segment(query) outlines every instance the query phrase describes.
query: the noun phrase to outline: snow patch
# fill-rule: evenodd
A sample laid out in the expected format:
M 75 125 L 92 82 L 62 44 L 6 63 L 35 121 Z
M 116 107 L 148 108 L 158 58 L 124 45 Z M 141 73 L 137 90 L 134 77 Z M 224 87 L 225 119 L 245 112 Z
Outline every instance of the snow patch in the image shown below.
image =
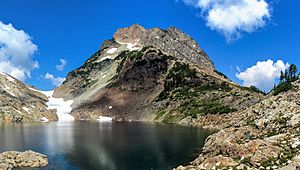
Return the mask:
M 72 110 L 71 105 L 73 104 L 73 100 L 70 100 L 66 101 L 62 98 L 54 98 L 53 95 L 54 91 L 39 91 L 48 97 L 49 99 L 50 100 L 46 103 L 48 106 L 47 110 L 55 109 L 57 110 L 57 114 L 59 121 L 64 122 L 73 121 L 75 120 L 73 116 L 69 114 Z
M 292 145 L 290 146 L 294 149 L 297 148 L 300 144 L 300 142 L 298 138 L 292 138 L 291 141 Z
M 129 48 L 129 51 L 140 50 L 141 48 L 140 47 L 136 47 L 136 44 L 128 43 L 126 43 L 127 47 L 128 50 Z
M 27 88 L 33 91 L 39 92 L 45 94 L 43 92 L 29 86 Z M 47 95 L 47 97 L 48 97 L 48 96 Z
M 42 123 L 43 121 L 44 123 L 49 122 L 49 119 L 45 117 L 43 117 L 40 119 Z
M 117 52 L 117 48 L 112 48 L 107 51 L 108 54 L 113 54 L 116 50 Z
M 19 110 L 15 109 L 14 109 L 17 113 L 22 114 Z
M 100 59 L 102 60 L 98 61 L 101 62 L 107 59 L 113 60 L 112 59 L 112 57 L 111 56 L 107 56 Z
M 30 114 L 29 109 L 30 108 L 24 107 L 21 108 Z
M 4 90 L 11 95 L 11 96 L 16 97 L 16 95 L 10 91 L 12 89 L 6 85 L 4 85 Z
M 104 116 L 99 116 L 99 119 L 98 117 L 97 121 L 102 122 L 110 122 L 114 119 L 112 117 Z
M 139 44 L 136 43 L 132 44 L 134 43 L 130 43 L 116 42 L 123 45 L 126 45 L 126 48 L 130 51 L 139 50 L 142 48 L 137 46 Z
M 4 86 L 6 90 L 10 90 L 11 88 L 6 85 Z

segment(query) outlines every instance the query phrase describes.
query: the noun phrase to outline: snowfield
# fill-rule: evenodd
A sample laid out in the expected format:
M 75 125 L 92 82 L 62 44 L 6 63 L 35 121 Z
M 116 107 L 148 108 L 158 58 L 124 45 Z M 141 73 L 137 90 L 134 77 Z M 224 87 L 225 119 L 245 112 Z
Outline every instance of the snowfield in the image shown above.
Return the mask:
M 73 100 L 70 100 L 66 101 L 62 98 L 54 98 L 53 95 L 54 91 L 39 91 L 48 97 L 49 99 L 49 100 L 46 104 L 48 105 L 48 109 L 56 109 L 57 111 L 57 115 L 60 123 L 61 122 L 73 121 L 75 120 L 74 118 L 70 113 L 72 110 L 71 105 L 73 104 Z
M 116 50 L 117 52 L 117 48 L 112 48 L 107 51 L 108 54 L 113 54 Z

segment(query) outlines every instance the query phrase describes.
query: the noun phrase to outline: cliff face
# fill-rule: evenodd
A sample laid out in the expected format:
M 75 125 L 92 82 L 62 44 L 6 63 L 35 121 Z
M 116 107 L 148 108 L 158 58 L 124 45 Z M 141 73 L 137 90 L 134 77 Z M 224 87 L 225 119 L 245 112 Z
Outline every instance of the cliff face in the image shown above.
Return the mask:
M 243 88 L 232 82 L 221 73 L 215 70 L 213 63 L 206 54 L 191 37 L 185 34 L 181 31 L 173 27 L 166 30 L 155 28 L 148 30 L 138 25 L 133 26 L 117 30 L 112 40 L 107 40 L 102 44 L 101 49 L 91 57 L 79 68 L 69 73 L 63 85 L 57 88 L 54 93 L 54 97 L 61 97 L 74 100 L 72 115 L 79 120 L 95 120 L 102 116 L 108 116 L 113 117 L 117 120 L 145 120 L 189 124 L 198 124 L 204 115 L 208 119 L 212 116 L 221 114 L 225 115 L 236 111 L 244 109 L 256 103 L 262 98 L 261 94 L 255 92 L 248 88 Z
M 54 111 L 48 110 L 47 109 L 46 101 L 48 100 L 46 96 L 40 92 L 28 86 L 14 78 L 4 73 L 0 73 L 0 122 L 32 122 L 53 121 L 58 119 Z
M 212 62 L 207 55 L 191 37 L 184 33 L 180 30 L 174 27 L 171 27 L 166 30 L 163 30 L 159 28 L 155 28 L 147 30 L 142 27 L 138 25 L 133 25 L 132 27 L 119 29 L 114 35 L 113 40 L 121 44 L 133 44 L 138 47 L 143 47 L 152 46 L 182 61 L 188 61 L 199 65 L 205 68 L 214 70 L 214 66 Z

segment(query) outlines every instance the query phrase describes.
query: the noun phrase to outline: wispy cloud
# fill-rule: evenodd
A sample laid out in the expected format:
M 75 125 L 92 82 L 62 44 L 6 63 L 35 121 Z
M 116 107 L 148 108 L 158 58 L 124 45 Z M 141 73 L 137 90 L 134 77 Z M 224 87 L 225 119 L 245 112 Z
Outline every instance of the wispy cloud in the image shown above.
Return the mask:
M 58 86 L 62 84 L 65 80 L 65 78 L 60 77 L 56 77 L 53 75 L 49 73 L 46 73 L 44 77 L 44 79 L 49 80 L 51 81 L 54 86 Z
M 13 76 L 23 81 L 27 78 L 30 78 L 31 76 L 30 72 L 34 69 L 39 67 L 38 62 L 33 59 L 33 55 L 37 50 L 37 46 L 32 42 L 32 38 L 27 33 L 22 30 L 17 30 L 19 29 L 14 28 L 12 24 L 5 24 L 0 21 L 0 71 L 4 72 Z
M 255 64 L 257 65 L 254 65 L 246 69 L 245 71 L 236 73 L 236 77 L 241 80 L 243 81 L 243 85 L 246 86 L 250 86 L 252 85 L 257 87 L 265 91 L 267 91 L 271 90 L 276 81 L 280 76 L 280 72 L 285 69 L 289 67 L 289 63 L 285 63 L 281 60 L 277 60 L 279 61 L 275 62 L 269 59 L 270 60 L 264 61 L 260 61 Z
M 200 9 L 201 14 L 206 21 L 206 25 L 211 29 L 219 32 L 227 38 L 225 39 L 229 42 L 241 37 L 242 33 L 249 33 L 254 31 L 266 25 L 267 21 L 271 19 L 270 6 L 265 0 L 182 0 L 185 4 L 196 8 Z
M 67 63 L 65 59 L 60 59 L 60 64 L 58 65 L 56 65 L 56 69 L 60 71 L 63 71 Z

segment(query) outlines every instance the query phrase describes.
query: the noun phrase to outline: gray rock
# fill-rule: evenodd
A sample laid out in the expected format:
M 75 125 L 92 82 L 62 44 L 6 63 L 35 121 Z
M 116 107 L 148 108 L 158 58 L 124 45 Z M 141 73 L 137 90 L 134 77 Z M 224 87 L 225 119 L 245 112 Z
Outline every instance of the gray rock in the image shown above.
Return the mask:
M 48 165 L 48 161 L 47 156 L 30 150 L 23 152 L 10 151 L 6 152 L 0 154 L 0 170 L 9 170 L 17 168 L 26 168 L 24 167 L 33 168 L 37 168 L 44 167 Z
M 114 35 L 114 41 L 124 43 L 130 43 L 137 44 L 144 47 L 147 46 L 152 46 L 157 48 L 170 55 L 182 60 L 187 60 L 194 63 L 202 66 L 206 68 L 214 70 L 214 65 L 207 55 L 191 37 L 175 27 L 171 27 L 166 30 L 163 30 L 159 28 L 153 28 L 148 30 L 139 25 L 135 24 L 130 27 L 126 28 L 119 29 Z
M 50 121 L 55 121 L 58 119 L 56 114 L 54 110 L 47 110 L 47 106 L 46 104 L 47 100 L 48 100 L 46 96 L 37 90 L 8 75 L 4 73 L 0 72 L 0 123 L 3 122 L 40 122 L 42 117 L 46 117 Z

